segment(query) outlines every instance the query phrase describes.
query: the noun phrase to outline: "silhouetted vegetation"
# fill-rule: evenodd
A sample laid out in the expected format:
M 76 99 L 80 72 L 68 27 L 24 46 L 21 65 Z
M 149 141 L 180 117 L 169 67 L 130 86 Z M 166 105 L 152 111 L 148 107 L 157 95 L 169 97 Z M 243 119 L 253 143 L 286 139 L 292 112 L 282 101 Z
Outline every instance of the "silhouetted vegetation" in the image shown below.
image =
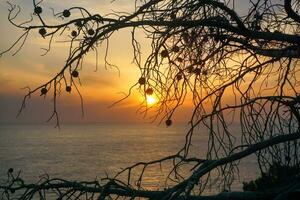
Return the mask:
M 274 189 L 297 183 L 298 180 L 299 182 L 300 174 L 300 166 L 292 166 L 282 165 L 279 163 L 273 163 L 270 167 L 267 173 L 263 173 L 261 177 L 259 177 L 256 179 L 249 182 L 245 182 L 243 183 L 243 187 L 244 191 L 262 191 Z
M 104 66 L 113 68 L 117 67 L 107 60 L 109 42 L 114 32 L 123 29 L 130 29 L 134 63 L 140 70 L 140 76 L 136 78 L 136 84 L 129 90 L 127 98 L 135 87 L 146 99 L 146 95 L 156 95 L 159 101 L 156 107 L 156 120 L 165 122 L 168 127 L 174 124 L 174 112 L 187 101 L 188 97 L 192 97 L 193 111 L 191 116 L 187 121 L 190 125 L 184 146 L 176 153 L 157 160 L 137 163 L 122 170 L 114 177 L 106 177 L 102 181 L 82 182 L 75 182 L 47 177 L 43 177 L 37 184 L 26 184 L 19 175 L 9 171 L 7 183 L 0 186 L 3 199 L 12 199 L 14 191 L 21 195 L 17 197 L 25 200 L 37 198 L 45 199 L 50 191 L 58 199 L 116 199 L 122 197 L 132 199 L 144 198 L 151 199 L 272 199 L 278 200 L 290 198 L 299 191 L 300 185 L 298 175 L 300 162 L 299 145 L 300 132 L 299 94 L 300 22 L 300 6 L 298 1 L 287 0 L 281 1 L 266 0 L 246 1 L 242 12 L 233 0 L 220 1 L 216 0 L 145 0 L 135 1 L 135 11 L 131 13 L 114 12 L 107 15 L 100 13 L 93 14 L 83 7 L 69 7 L 59 11 L 53 10 L 53 20 L 43 16 L 47 4 L 46 0 L 37 2 L 33 0 L 32 17 L 24 21 L 17 19 L 22 10 L 19 6 L 9 3 L 9 13 L 8 20 L 23 33 L 10 48 L 0 55 L 15 50 L 14 54 L 20 51 L 30 32 L 37 32 L 49 42 L 49 48 L 44 50 L 46 55 L 51 49 L 51 43 L 62 36 L 68 36 L 69 53 L 65 63 L 54 77 L 34 89 L 30 88 L 24 98 L 19 113 L 24 109 L 29 97 L 36 93 L 53 98 L 53 112 L 50 117 L 59 125 L 59 117 L 56 107 L 59 94 L 66 88 L 66 92 L 75 91 L 81 96 L 77 86 L 85 57 L 91 51 L 96 52 L 100 46 L 106 45 Z M 237 177 L 239 169 L 239 161 L 250 155 L 255 155 L 262 177 L 254 181 L 244 184 L 244 189 L 254 192 L 231 192 L 231 184 Z M 143 190 L 143 176 L 151 166 L 172 163 L 168 167 L 169 173 L 166 182 L 166 189 L 157 191 Z M 192 152 L 191 147 L 195 135 L 207 131 L 207 151 L 205 155 Z M 151 52 L 145 60 L 141 59 L 141 46 L 135 34 L 141 30 L 151 41 Z M 211 187 L 211 183 L 218 185 L 221 193 L 215 196 L 202 196 L 204 192 Z M 284 176 L 298 174 L 293 185 L 287 184 Z M 286 186 L 266 193 L 264 189 L 282 184 Z M 151 108 L 146 101 L 141 107 L 145 113 Z M 240 124 L 239 129 L 234 125 Z

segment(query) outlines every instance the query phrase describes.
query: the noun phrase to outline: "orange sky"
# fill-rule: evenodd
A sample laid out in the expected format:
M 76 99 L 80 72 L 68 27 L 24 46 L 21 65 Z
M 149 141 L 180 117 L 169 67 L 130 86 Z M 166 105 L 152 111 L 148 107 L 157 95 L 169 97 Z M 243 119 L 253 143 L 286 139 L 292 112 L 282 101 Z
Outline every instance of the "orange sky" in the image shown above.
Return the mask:
M 110 45 L 109 58 L 110 62 L 118 66 L 121 73 L 119 77 L 117 70 L 113 69 L 106 70 L 103 65 L 104 47 L 99 49 L 100 62 L 97 70 L 95 73 L 95 53 L 91 52 L 85 60 L 84 67 L 80 73 L 80 77 L 82 84 L 80 90 L 84 99 L 84 104 L 85 116 L 81 117 L 80 102 L 79 97 L 73 90 L 71 94 L 62 94 L 58 99 L 60 117 L 62 122 L 75 122 L 132 121 L 150 121 L 143 118 L 143 115 L 136 113 L 142 99 L 136 88 L 130 98 L 118 105 L 112 108 L 108 108 L 111 103 L 123 97 L 125 92 L 139 79 L 139 72 L 137 67 L 132 64 L 132 52 L 130 36 L 130 30 L 117 31 L 110 40 Z M 30 99 L 26 108 L 20 118 L 15 118 L 23 97 L 27 91 L 19 89 L 28 86 L 33 89 L 48 80 L 59 71 L 60 67 L 63 66 L 67 53 L 68 44 L 54 43 L 51 52 L 45 56 L 40 56 L 43 52 L 42 48 L 46 48 L 48 44 L 38 33 L 31 33 L 21 52 L 14 56 L 10 53 L 3 55 L 0 60 L 0 107 L 1 111 L 0 118 L 0 122 L 11 122 L 15 123 L 30 122 L 39 122 L 44 123 L 51 114 L 52 102 L 51 95 L 45 99 L 37 94 Z M 112 11 L 129 11 L 133 9 L 133 0 L 130 4 L 127 0 L 120 0 L 113 3 L 108 3 L 111 1 L 75 1 L 70 0 L 66 1 L 44 1 L 44 9 L 52 7 L 58 10 L 63 10 L 65 5 L 83 6 L 95 13 L 105 14 Z M 0 36 L 0 51 L 4 50 L 10 46 L 18 37 L 22 32 L 7 22 L 8 4 L 4 1 L 0 1 Z M 22 3 L 23 11 L 20 20 L 25 19 L 32 10 L 32 0 L 16 1 L 16 3 Z M 149 44 L 142 34 L 137 37 L 141 40 L 143 55 L 146 56 L 149 51 Z M 187 115 L 185 111 L 181 111 L 178 120 L 184 120 Z
M 69 94 L 63 93 L 58 99 L 59 112 L 62 122 L 123 122 L 150 121 L 149 118 L 144 119 L 143 115 L 136 113 L 142 100 L 141 96 L 138 92 L 137 88 L 133 90 L 133 94 L 124 102 L 112 108 L 108 108 L 112 103 L 123 97 L 130 87 L 135 84 L 140 76 L 138 68 L 132 63 L 133 51 L 131 44 L 131 35 L 130 30 L 122 30 L 113 34 L 110 40 L 109 61 L 119 67 L 121 73 L 119 77 L 117 69 L 104 69 L 104 47 L 99 47 L 99 64 L 98 69 L 95 73 L 95 53 L 92 52 L 86 57 L 83 68 L 80 72 L 80 79 L 82 83 L 80 87 L 80 91 L 84 99 L 84 105 L 85 117 L 81 116 L 80 102 L 79 97 L 74 90 Z M 37 87 L 47 81 L 57 73 L 64 64 L 68 51 L 68 45 L 64 43 L 53 42 L 51 51 L 45 56 L 39 56 L 45 52 L 40 48 L 46 48 L 49 44 L 37 33 L 31 33 L 24 47 L 17 55 L 13 56 L 11 52 L 5 55 L 0 58 L 0 122 L 9 122 L 13 123 L 34 122 L 44 123 L 51 114 L 52 104 L 51 94 L 45 99 L 37 94 L 30 99 L 26 108 L 19 119 L 15 117 L 21 104 L 22 98 L 26 94 L 26 90 L 19 89 L 28 86 L 32 88 Z M 132 12 L 135 1 L 123 0 L 118 0 L 113 2 L 105 0 L 88 0 L 82 1 L 66 0 L 64 1 L 44 1 L 42 6 L 44 10 L 43 14 L 51 13 L 49 8 L 51 7 L 58 11 L 65 9 L 65 5 L 72 6 L 82 6 L 94 13 L 98 13 L 104 15 L 113 11 Z M 18 37 L 22 32 L 7 22 L 8 8 L 6 1 L 1 1 L 0 4 L 0 45 L 0 51 L 7 49 Z M 32 0 L 25 0 L 23 1 L 11 1 L 21 4 L 22 10 L 20 17 L 21 21 L 28 18 L 32 10 Z M 137 36 L 142 46 L 142 56 L 145 58 L 150 53 L 149 42 L 140 31 Z M 190 116 L 191 105 L 189 108 L 184 107 L 177 112 L 177 116 L 174 120 L 187 122 Z M 240 8 L 239 12 L 245 12 L 246 7 L 241 5 L 243 1 L 237 1 L 236 6 Z M 63 38 L 57 38 L 57 42 L 63 40 Z

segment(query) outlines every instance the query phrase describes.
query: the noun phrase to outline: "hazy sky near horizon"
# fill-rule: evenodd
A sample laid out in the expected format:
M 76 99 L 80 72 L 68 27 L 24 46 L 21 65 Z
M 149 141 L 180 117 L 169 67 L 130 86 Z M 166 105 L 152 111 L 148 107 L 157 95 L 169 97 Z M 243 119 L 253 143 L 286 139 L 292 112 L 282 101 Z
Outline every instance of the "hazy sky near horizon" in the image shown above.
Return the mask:
M 99 49 L 100 60 L 98 68 L 95 72 L 95 53 L 91 51 L 85 60 L 83 69 L 80 73 L 80 77 L 82 84 L 80 91 L 84 99 L 84 106 L 85 116 L 82 118 L 79 97 L 74 91 L 70 94 L 62 93 L 58 100 L 58 109 L 62 122 L 110 122 L 149 121 L 136 112 L 142 99 L 136 88 L 130 98 L 118 105 L 112 108 L 108 108 L 113 102 L 118 100 L 123 97 L 130 87 L 135 84 L 139 77 L 139 69 L 132 63 L 133 53 L 130 37 L 130 30 L 123 30 L 115 33 L 110 40 L 109 61 L 119 67 L 121 73 L 119 77 L 117 69 L 104 69 L 104 47 Z M 0 58 L 0 123 L 14 123 L 33 122 L 44 123 L 51 114 L 52 106 L 52 99 L 50 94 L 46 99 L 37 94 L 31 97 L 28 102 L 26 108 L 20 117 L 16 119 L 16 115 L 26 92 L 23 88 L 28 86 L 32 89 L 44 83 L 56 74 L 63 65 L 68 52 L 68 45 L 64 43 L 54 42 L 51 51 L 45 56 L 39 56 L 45 52 L 41 48 L 47 48 L 48 42 L 41 37 L 38 33 L 31 33 L 21 51 L 17 55 L 13 56 L 11 51 Z M 134 9 L 134 0 L 119 0 L 112 2 L 109 0 L 88 0 L 82 1 L 66 0 L 62 1 L 56 0 L 52 1 L 44 1 L 41 5 L 44 10 L 43 14 L 51 13 L 50 8 L 54 8 L 57 11 L 61 11 L 67 7 L 82 6 L 94 13 L 106 14 L 116 11 L 129 12 Z M 22 32 L 11 25 L 7 20 L 8 10 L 9 6 L 6 1 L 0 1 L 0 27 L 0 51 L 6 50 L 18 37 Z M 32 0 L 11 0 L 10 2 L 18 4 L 22 7 L 22 11 L 18 19 L 21 21 L 28 18 L 33 11 Z M 150 51 L 149 42 L 142 33 L 136 36 L 141 41 L 143 57 Z M 179 110 L 177 120 L 183 121 L 191 114 L 185 108 Z M 242 3 L 248 2 L 248 0 L 237 1 L 238 7 L 243 8 Z

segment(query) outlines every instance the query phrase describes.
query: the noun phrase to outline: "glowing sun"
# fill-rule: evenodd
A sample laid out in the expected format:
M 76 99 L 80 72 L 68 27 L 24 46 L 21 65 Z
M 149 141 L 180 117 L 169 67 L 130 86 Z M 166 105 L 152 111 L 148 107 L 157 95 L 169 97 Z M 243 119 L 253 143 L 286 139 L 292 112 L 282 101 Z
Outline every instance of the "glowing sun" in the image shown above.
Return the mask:
M 156 103 L 157 101 L 157 100 L 154 96 L 150 95 L 148 95 L 147 94 L 146 99 L 148 105 L 152 105 Z

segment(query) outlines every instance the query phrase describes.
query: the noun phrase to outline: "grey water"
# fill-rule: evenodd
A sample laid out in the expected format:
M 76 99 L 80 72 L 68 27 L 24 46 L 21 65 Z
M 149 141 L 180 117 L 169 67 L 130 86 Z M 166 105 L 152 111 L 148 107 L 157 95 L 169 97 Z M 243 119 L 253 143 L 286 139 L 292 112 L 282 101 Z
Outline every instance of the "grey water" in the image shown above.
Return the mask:
M 175 125 L 170 127 L 154 124 L 138 124 L 98 123 L 93 124 L 64 124 L 60 130 L 48 124 L 38 125 L 37 124 L 31 125 L 27 124 L 23 125 L 5 124 L 0 124 L 0 180 L 7 178 L 7 169 L 12 168 L 16 171 L 21 171 L 21 176 L 25 179 L 27 183 L 38 181 L 41 175 L 48 174 L 52 177 L 63 178 L 70 180 L 94 180 L 109 176 L 113 177 L 121 169 L 140 161 L 148 161 L 161 158 L 168 155 L 176 153 L 184 144 L 185 140 L 185 136 L 188 126 L 184 124 Z M 248 181 L 258 176 L 258 172 L 255 168 L 255 159 L 248 159 L 240 163 L 240 169 L 239 180 L 235 181 L 232 188 L 240 191 L 243 181 Z M 161 171 L 158 166 L 150 168 L 145 175 L 143 180 L 148 188 L 155 188 L 160 187 L 165 178 L 161 175 Z M 197 140 L 197 147 L 204 157 L 207 146 L 207 138 L 204 132 Z

